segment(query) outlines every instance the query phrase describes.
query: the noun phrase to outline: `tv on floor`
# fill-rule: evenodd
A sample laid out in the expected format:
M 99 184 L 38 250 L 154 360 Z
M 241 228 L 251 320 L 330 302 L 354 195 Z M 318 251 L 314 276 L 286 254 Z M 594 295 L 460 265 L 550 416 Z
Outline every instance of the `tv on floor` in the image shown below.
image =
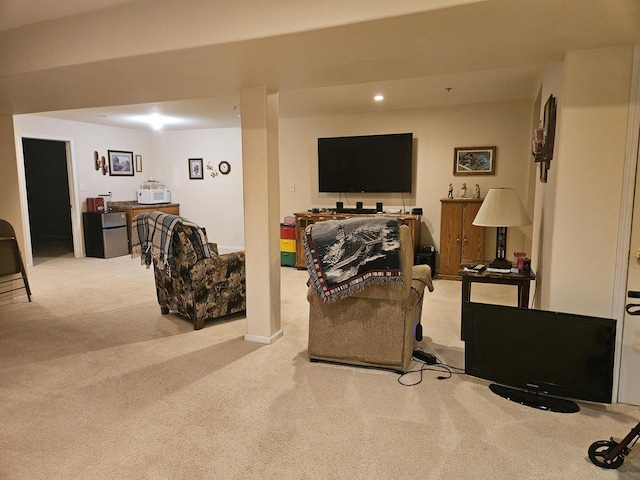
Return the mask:
M 411 192 L 412 178 L 413 138 L 412 133 L 323 138 L 318 138 L 318 158 L 319 192 L 340 193 L 404 193 Z
M 612 398 L 616 321 L 612 319 L 573 314 L 470 302 L 465 305 L 464 325 L 465 337 L 465 370 L 467 374 L 495 382 L 490 388 L 493 392 L 520 403 L 542 409 L 563 412 L 574 412 L 579 410 L 578 405 L 570 399 L 604 403 L 610 403 Z

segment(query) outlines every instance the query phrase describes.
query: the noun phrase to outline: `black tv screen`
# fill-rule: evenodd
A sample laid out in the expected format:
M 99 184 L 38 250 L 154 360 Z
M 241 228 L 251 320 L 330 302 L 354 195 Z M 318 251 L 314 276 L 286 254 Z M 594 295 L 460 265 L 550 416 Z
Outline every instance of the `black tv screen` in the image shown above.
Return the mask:
M 612 397 L 616 323 L 614 319 L 601 318 L 572 314 L 470 302 L 465 307 L 464 325 L 465 337 L 465 369 L 467 374 L 533 393 L 604 403 L 610 403 Z
M 412 133 L 342 137 L 318 138 L 318 158 L 319 192 L 347 193 L 352 192 L 390 193 L 402 193 L 411 192 L 412 174 L 412 152 L 413 140 Z

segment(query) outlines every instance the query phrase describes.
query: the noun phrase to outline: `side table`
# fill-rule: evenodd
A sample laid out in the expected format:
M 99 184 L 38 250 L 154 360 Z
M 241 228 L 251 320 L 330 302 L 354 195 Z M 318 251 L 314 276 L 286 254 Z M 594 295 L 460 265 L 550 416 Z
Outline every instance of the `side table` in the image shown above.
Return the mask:
M 480 263 L 488 264 L 490 262 L 480 261 L 473 263 L 468 263 L 462 264 L 458 273 L 461 277 L 462 283 L 461 332 L 461 339 L 464 340 L 464 331 L 465 319 L 468 309 L 467 307 L 471 300 L 471 284 L 475 282 L 480 283 L 487 283 L 513 285 L 518 286 L 518 307 L 523 308 L 529 308 L 530 286 L 530 282 L 536 278 L 534 272 L 524 273 L 509 273 L 491 272 L 486 270 L 480 273 L 465 270 L 464 267 L 471 266 Z

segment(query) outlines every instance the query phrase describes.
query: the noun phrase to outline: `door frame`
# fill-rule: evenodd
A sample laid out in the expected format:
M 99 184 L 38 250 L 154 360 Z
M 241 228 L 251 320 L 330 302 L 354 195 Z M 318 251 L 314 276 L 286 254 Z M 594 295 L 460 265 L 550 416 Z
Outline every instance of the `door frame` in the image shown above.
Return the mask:
M 633 210 L 636 187 L 640 195 L 640 185 L 636 185 L 636 175 L 638 164 L 640 133 L 640 45 L 635 45 L 634 49 L 632 67 L 632 75 L 629 106 L 629 117 L 626 136 L 626 145 L 625 160 L 623 170 L 623 178 L 616 259 L 611 317 L 617 319 L 616 338 L 616 351 L 614 369 L 613 403 L 618 401 L 621 362 L 622 354 L 622 339 L 624 327 L 627 281 L 631 248 L 631 232 L 633 216 Z
M 29 215 L 29 209 L 26 185 L 26 175 L 24 161 L 23 139 L 30 139 L 56 141 L 65 143 L 65 151 L 67 167 L 67 178 L 69 191 L 74 257 L 81 258 L 83 251 L 80 215 L 81 208 L 79 208 L 77 201 L 79 197 L 76 187 L 76 172 L 73 139 L 68 137 L 49 136 L 40 134 L 26 134 L 24 133 L 19 135 L 16 140 L 18 179 L 20 199 L 21 213 L 23 225 L 23 233 L 25 241 L 25 261 L 29 266 L 33 267 L 33 256 Z

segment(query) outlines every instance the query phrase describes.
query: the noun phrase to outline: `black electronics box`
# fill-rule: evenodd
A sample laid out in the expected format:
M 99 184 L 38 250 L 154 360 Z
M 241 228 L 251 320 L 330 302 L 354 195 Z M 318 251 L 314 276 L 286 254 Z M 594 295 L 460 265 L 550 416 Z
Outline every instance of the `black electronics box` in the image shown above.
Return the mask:
M 430 246 L 422 246 L 419 252 L 415 255 L 414 264 L 417 265 L 421 265 L 426 264 L 430 266 L 431 270 L 431 275 L 434 279 L 436 275 L 436 254 L 435 250 L 433 246 L 429 245 Z

